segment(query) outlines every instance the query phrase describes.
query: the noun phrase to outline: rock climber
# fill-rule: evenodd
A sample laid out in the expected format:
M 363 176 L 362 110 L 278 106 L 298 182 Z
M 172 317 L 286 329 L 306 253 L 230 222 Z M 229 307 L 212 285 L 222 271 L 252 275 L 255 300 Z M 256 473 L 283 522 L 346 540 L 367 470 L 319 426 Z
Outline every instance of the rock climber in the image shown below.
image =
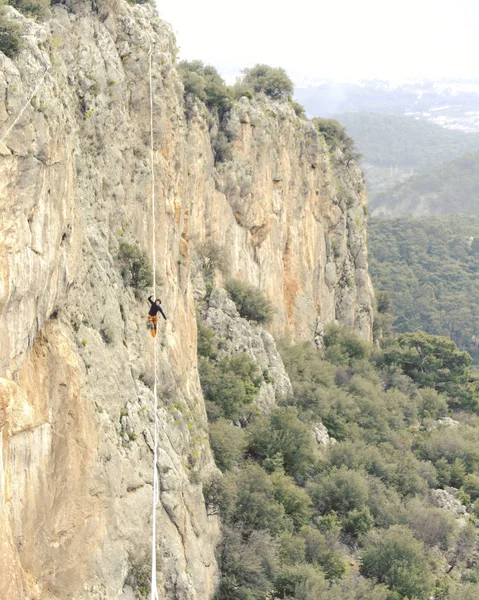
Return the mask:
M 159 311 L 165 320 L 167 320 L 167 318 L 161 307 L 161 300 L 157 298 L 154 302 L 151 295 L 148 299 L 150 303 L 150 309 L 148 315 L 148 326 L 151 330 L 152 337 L 155 337 L 157 332 L 158 313 Z

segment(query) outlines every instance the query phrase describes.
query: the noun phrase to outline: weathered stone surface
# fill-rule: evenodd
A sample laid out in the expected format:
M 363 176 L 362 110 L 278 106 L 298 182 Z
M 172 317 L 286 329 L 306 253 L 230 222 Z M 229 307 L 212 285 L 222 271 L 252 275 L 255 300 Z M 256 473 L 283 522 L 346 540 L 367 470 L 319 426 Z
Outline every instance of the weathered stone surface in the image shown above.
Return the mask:
M 327 428 L 321 423 L 317 423 L 313 425 L 313 432 L 314 438 L 316 442 L 320 447 L 320 449 L 325 450 L 337 442 L 337 440 L 329 435 Z
M 201 483 L 215 470 L 208 443 L 206 417 L 197 373 L 194 292 L 202 292 L 201 278 L 191 283 L 191 261 L 197 242 L 211 238 L 224 247 L 232 276 L 246 279 L 264 291 L 276 307 L 272 333 L 290 333 L 295 340 L 310 339 L 320 345 L 323 325 L 334 320 L 355 327 L 365 339 L 371 337 L 372 290 L 367 271 L 364 214 L 365 193 L 360 167 L 343 165 L 341 156 L 330 157 L 321 139 L 307 122 L 300 122 L 287 104 L 243 99 L 233 108 L 228 126 L 233 136 L 232 160 L 215 166 L 205 108 L 194 104 L 186 119 L 182 85 L 174 68 L 175 44 L 170 27 L 155 18 L 151 6 L 133 6 L 121 1 L 100 6 L 68 0 L 66 6 L 54 5 L 50 20 L 40 25 L 9 8 L 9 14 L 25 28 L 25 47 L 12 62 L 0 53 L 0 132 L 6 131 L 50 64 L 44 83 L 0 150 L 0 537 L 0 598 L 40 600 L 105 600 L 134 597 L 135 573 L 148 563 L 150 553 L 153 422 L 153 344 L 145 326 L 146 300 L 124 286 L 118 253 L 121 241 L 137 244 L 152 257 L 152 239 L 156 250 L 157 289 L 169 319 L 159 327 L 158 356 L 160 447 L 158 462 L 161 485 L 158 528 L 160 598 L 208 600 L 218 580 L 214 552 L 219 536 L 218 520 L 206 514 Z M 221 291 L 212 298 L 207 318 L 219 328 L 231 332 L 230 352 L 249 351 L 269 374 L 259 397 L 265 412 L 292 392 L 270 333 L 242 321 Z M 152 231 L 148 67 L 150 43 L 153 63 L 156 197 L 156 230 Z
M 454 420 L 450 417 L 446 416 L 433 422 L 431 426 L 432 429 L 436 429 L 447 428 L 451 427 L 452 428 L 458 427 L 460 425 L 459 421 Z
M 457 516 L 460 515 L 466 514 L 466 507 L 459 502 L 451 493 L 445 490 L 439 489 L 430 491 L 430 499 L 431 503 L 438 507 L 443 508 L 447 510 Z

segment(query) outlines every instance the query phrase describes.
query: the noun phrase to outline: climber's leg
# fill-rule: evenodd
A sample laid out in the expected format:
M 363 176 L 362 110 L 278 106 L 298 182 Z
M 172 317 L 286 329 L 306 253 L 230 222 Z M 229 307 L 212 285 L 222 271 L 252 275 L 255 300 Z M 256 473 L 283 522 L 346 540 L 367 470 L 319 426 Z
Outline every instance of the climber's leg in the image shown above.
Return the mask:
M 151 323 L 152 323 L 151 327 L 151 331 L 152 337 L 156 337 L 157 331 L 158 316 L 154 316 L 152 317 L 151 318 Z

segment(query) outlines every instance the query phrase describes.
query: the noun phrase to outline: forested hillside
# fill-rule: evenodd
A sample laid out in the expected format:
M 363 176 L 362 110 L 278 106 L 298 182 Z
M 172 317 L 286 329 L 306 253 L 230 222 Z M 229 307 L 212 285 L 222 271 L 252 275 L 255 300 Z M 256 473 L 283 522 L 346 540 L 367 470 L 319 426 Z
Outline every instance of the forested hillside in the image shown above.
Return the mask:
M 346 127 L 347 132 L 355 141 L 356 147 L 362 155 L 369 189 L 371 193 L 386 189 L 416 173 L 431 169 L 471 151 L 479 150 L 479 134 L 468 134 L 455 130 L 446 129 L 440 126 L 424 120 L 406 116 L 363 112 L 342 114 L 335 117 Z
M 450 130 L 426 121 L 407 116 L 361 112 L 359 113 L 347 113 L 334 117 L 345 126 L 347 132 L 355 141 L 358 148 L 367 162 L 375 165 L 390 166 L 398 165 L 412 168 L 416 170 L 425 170 L 440 164 L 467 152 L 479 149 L 479 134 L 468 134 L 455 130 Z
M 479 152 L 474 152 L 457 158 L 450 162 L 429 171 L 415 175 L 403 183 L 396 186 L 392 189 L 376 195 L 371 202 L 371 207 L 375 212 L 395 216 L 419 216 L 427 214 L 450 214 L 459 213 L 473 215 L 479 215 Z
M 222 578 L 216 600 L 261 600 L 268 598 L 295 600 L 425 600 L 472 600 L 479 597 L 476 514 L 479 510 L 479 479 L 476 473 L 479 455 L 478 389 L 469 372 L 470 357 L 449 340 L 420 332 L 387 340 L 382 351 L 358 338 L 353 332 L 333 326 L 327 328 L 322 352 L 309 343 L 296 345 L 282 344 L 281 355 L 294 390 L 270 411 L 259 411 L 256 402 L 259 388 L 275 378 L 252 360 L 246 348 L 232 356 L 224 355 L 231 341 L 199 320 L 198 341 L 201 383 L 207 403 L 211 444 L 222 475 L 206 482 L 205 495 L 210 513 L 222 516 L 223 538 L 218 555 Z M 257 303 L 254 295 L 242 302 Z
M 431 333 L 450 336 L 459 346 L 469 351 L 475 360 L 479 360 L 479 276 L 479 217 L 457 216 L 416 219 L 370 219 L 369 226 L 370 269 L 376 291 L 386 291 L 392 298 L 394 319 L 393 326 L 398 333 L 423 329 Z

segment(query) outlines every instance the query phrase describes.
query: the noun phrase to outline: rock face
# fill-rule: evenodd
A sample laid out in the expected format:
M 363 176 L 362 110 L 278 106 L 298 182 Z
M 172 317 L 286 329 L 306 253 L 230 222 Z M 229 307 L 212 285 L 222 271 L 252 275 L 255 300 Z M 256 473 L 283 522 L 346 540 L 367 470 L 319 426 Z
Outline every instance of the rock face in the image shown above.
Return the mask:
M 122 242 L 139 246 L 152 258 L 152 239 L 156 250 L 157 293 L 162 299 L 169 322 L 160 324 L 158 350 L 160 449 L 158 464 L 161 487 L 157 530 L 159 594 L 163 598 L 208 600 L 213 595 L 218 576 L 214 553 L 219 536 L 219 522 L 206 513 L 201 483 L 215 469 L 209 448 L 205 410 L 197 373 L 195 313 L 191 267 L 197 243 L 212 237 L 226 252 L 230 275 L 247 280 L 262 289 L 275 305 L 274 334 L 288 333 L 297 340 L 320 338 L 323 325 L 335 320 L 356 328 L 365 339 L 372 335 L 372 290 L 368 275 L 364 218 L 365 190 L 358 166 L 344 164 L 340 155 L 330 156 L 323 139 L 287 105 L 243 98 L 232 110 L 228 124 L 232 133 L 231 160 L 215 165 L 208 117 L 199 104 L 190 116 L 185 116 L 182 85 L 174 68 L 175 45 L 169 26 L 154 18 L 152 7 L 74 1 L 53 7 L 50 20 L 39 25 L 8 7 L 9 14 L 24 30 L 25 47 L 13 61 L 0 54 L 0 136 L 8 129 L 49 64 L 44 83 L 0 149 L 0 573 L 0 598 L 41 600 L 135 598 L 148 582 L 152 501 L 153 343 L 145 327 L 146 292 L 138 294 L 122 279 Z M 275 372 L 276 388 L 261 391 L 264 405 L 290 392 L 289 380 L 283 376 L 271 335 L 259 329 L 244 332 L 227 298 L 214 295 L 207 319 L 235 332 L 231 343 L 253 351 L 259 362 Z M 148 66 L 151 47 L 154 99 L 156 230 L 152 231 Z

